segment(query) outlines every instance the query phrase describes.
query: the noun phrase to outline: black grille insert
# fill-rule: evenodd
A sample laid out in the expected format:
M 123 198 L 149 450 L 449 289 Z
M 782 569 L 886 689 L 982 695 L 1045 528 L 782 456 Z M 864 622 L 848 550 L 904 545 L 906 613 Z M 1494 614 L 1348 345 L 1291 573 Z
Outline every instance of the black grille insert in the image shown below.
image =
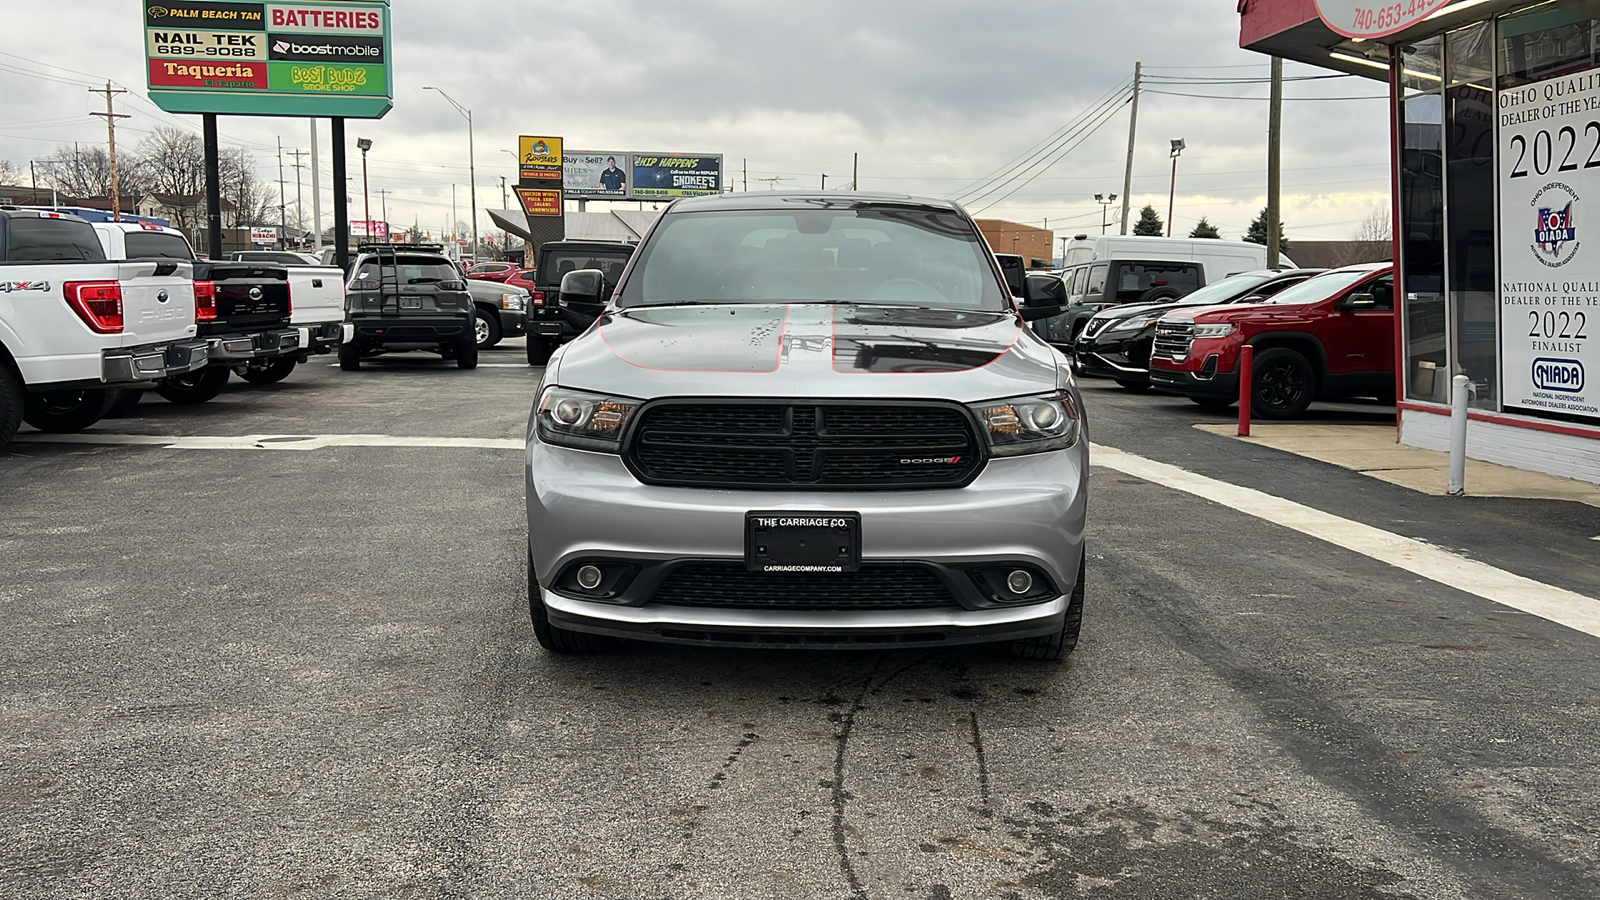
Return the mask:
M 894 489 L 962 486 L 972 480 L 983 463 L 972 420 L 962 408 L 947 404 L 911 401 L 896 403 L 735 403 L 666 401 L 648 405 L 640 412 L 629 437 L 625 458 L 634 472 L 644 483 L 686 486 L 805 489 L 836 488 Z
M 854 573 L 785 572 L 781 573 L 752 572 L 741 563 L 689 563 L 674 568 L 654 591 L 649 603 L 685 607 L 736 609 L 834 610 L 894 610 L 940 608 L 961 605 L 942 579 L 930 568 L 912 565 L 865 565 Z

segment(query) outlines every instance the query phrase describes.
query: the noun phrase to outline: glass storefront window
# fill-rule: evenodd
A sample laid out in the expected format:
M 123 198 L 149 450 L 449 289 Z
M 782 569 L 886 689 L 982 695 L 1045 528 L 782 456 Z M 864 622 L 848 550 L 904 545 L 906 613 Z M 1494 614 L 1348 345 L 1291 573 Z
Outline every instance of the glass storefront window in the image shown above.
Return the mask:
M 1403 97 L 1400 103 L 1400 239 L 1402 256 L 1406 397 L 1420 401 L 1444 402 L 1448 394 L 1447 344 L 1444 287 L 1445 265 L 1444 166 L 1443 38 L 1438 36 L 1400 49 Z
M 1446 36 L 1445 137 L 1449 335 L 1450 339 L 1450 374 L 1465 374 L 1475 383 L 1474 406 L 1487 409 L 1497 409 L 1497 346 L 1498 294 L 1496 288 L 1496 233 L 1492 27 L 1486 22 L 1455 31 Z

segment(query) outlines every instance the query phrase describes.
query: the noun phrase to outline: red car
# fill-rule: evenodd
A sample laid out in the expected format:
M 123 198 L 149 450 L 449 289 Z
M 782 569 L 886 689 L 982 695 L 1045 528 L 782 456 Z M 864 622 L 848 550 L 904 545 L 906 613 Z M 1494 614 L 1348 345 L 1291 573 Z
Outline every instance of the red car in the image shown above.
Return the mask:
M 517 267 L 511 263 L 501 262 L 484 262 L 473 265 L 467 272 L 467 277 L 471 279 L 504 283 L 516 272 Z
M 1392 403 L 1395 393 L 1394 267 L 1390 262 L 1334 269 L 1288 288 L 1259 304 L 1177 309 L 1163 316 L 1156 325 L 1149 380 L 1157 390 L 1185 395 L 1202 407 L 1225 408 L 1238 399 L 1240 347 L 1253 346 L 1252 412 L 1262 418 L 1279 419 L 1298 417 L 1313 400 L 1371 396 Z
M 510 276 L 504 280 L 506 284 L 522 288 L 528 291 L 532 294 L 538 291 L 535 282 L 536 268 L 516 268 Z

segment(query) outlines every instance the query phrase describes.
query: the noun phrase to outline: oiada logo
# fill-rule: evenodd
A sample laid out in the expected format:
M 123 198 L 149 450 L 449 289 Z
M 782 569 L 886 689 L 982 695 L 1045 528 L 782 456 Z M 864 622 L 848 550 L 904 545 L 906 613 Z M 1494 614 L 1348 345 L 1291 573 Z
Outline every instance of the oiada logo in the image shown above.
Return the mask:
M 1560 267 L 1573 260 L 1578 247 L 1575 218 L 1575 208 L 1579 197 L 1570 188 L 1560 183 L 1552 183 L 1540 189 L 1531 204 L 1538 211 L 1532 247 L 1537 260 L 1548 267 Z
M 1539 358 L 1532 362 L 1532 378 L 1534 386 L 1538 389 L 1568 393 L 1580 393 L 1584 390 L 1585 378 L 1585 371 L 1581 361 L 1569 359 Z

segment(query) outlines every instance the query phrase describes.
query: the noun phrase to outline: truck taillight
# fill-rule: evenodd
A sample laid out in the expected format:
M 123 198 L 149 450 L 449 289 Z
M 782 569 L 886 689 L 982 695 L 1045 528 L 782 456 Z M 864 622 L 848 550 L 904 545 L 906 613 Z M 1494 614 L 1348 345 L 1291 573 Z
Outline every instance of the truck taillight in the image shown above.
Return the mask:
M 284 290 L 284 314 L 286 318 L 292 314 L 292 290 L 290 285 L 286 284 Z
M 531 301 L 534 306 L 544 306 L 546 302 L 545 294 L 540 291 L 533 291 L 531 294 Z
M 194 291 L 196 307 L 195 319 L 197 323 L 214 322 L 218 317 L 216 289 L 215 283 L 211 281 L 195 281 L 194 286 Z
M 119 334 L 123 332 L 124 317 L 120 283 L 114 282 L 70 282 L 63 284 L 65 298 L 71 307 L 92 331 L 99 334 Z

